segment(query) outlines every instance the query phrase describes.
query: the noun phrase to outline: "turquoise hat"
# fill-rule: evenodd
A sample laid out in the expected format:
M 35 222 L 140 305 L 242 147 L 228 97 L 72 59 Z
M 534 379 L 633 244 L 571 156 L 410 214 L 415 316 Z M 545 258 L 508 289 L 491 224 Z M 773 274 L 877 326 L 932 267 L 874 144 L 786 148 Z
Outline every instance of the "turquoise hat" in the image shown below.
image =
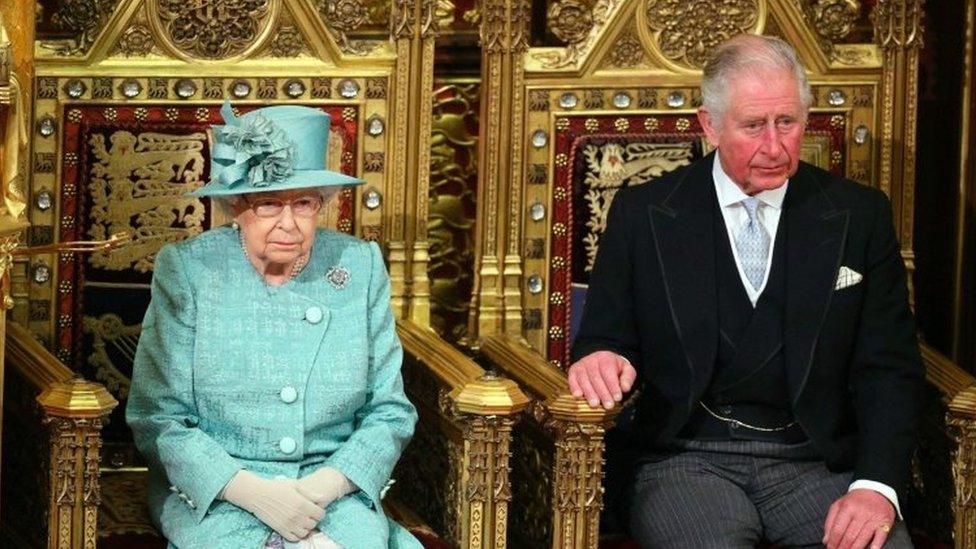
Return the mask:
M 355 185 L 365 183 L 361 179 L 325 169 L 331 117 L 326 113 L 314 108 L 289 105 L 267 107 L 251 111 L 239 117 L 235 116 L 228 100 L 221 110 L 225 125 L 213 125 L 213 145 L 211 151 L 211 177 L 208 184 L 188 194 L 199 197 L 234 195 L 248 193 L 276 191 L 326 186 Z

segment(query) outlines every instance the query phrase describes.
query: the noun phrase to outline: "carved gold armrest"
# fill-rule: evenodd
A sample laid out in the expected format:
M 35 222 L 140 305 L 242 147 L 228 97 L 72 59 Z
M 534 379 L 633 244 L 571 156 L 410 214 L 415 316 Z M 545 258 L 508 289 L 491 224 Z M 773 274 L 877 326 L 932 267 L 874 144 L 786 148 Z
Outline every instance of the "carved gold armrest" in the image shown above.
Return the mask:
M 526 493 L 526 507 L 539 508 L 541 501 L 549 500 L 546 509 L 548 516 L 533 516 L 537 508 L 513 517 L 513 530 L 532 533 L 526 542 L 534 546 L 596 548 L 598 543 L 599 516 L 603 506 L 604 433 L 619 411 L 619 406 L 609 411 L 602 408 L 589 406 L 586 402 L 571 395 L 565 373 L 555 368 L 522 341 L 507 335 L 492 335 L 483 340 L 481 351 L 493 364 L 519 383 L 533 398 L 531 415 L 534 426 L 516 434 L 516 461 L 520 461 L 519 450 L 525 450 L 525 475 L 549 479 L 550 494 Z M 549 463 L 538 464 L 540 455 L 552 459 Z M 541 467 L 548 471 L 533 470 Z
M 394 475 L 398 481 L 393 490 L 394 498 L 414 510 L 439 534 L 453 545 L 469 548 L 503 548 L 507 546 L 508 505 L 512 495 L 509 483 L 511 430 L 516 418 L 529 403 L 529 399 L 514 382 L 488 374 L 468 357 L 442 340 L 432 331 L 407 320 L 397 320 L 397 331 L 404 348 L 403 374 L 406 391 L 418 410 L 420 417 L 414 436 Z
M 119 404 L 102 385 L 80 379 L 19 325 L 11 323 L 6 325 L 5 346 L 6 366 L 20 376 L 39 394 L 36 399 L 43 412 L 43 422 L 49 427 L 49 445 L 48 548 L 96 548 L 97 514 L 100 499 L 99 474 L 99 456 L 101 445 L 101 431 L 103 420 Z M 36 462 L 44 463 L 39 455 Z
M 948 407 L 947 418 L 947 425 L 956 445 L 952 461 L 952 470 L 955 492 L 953 503 L 954 517 L 954 542 L 956 548 L 976 549 L 976 378 L 963 370 L 949 359 L 923 343 L 922 354 L 926 367 L 926 378 L 941 391 Z

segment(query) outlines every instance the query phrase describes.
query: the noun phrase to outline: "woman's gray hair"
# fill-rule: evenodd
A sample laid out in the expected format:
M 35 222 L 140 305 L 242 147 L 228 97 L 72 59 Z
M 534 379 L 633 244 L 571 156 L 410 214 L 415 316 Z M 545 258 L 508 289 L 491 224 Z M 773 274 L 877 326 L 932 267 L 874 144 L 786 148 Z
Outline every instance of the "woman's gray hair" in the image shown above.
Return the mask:
M 713 124 L 719 126 L 729 106 L 729 92 L 731 81 L 735 78 L 756 70 L 769 69 L 782 69 L 793 73 L 797 83 L 799 95 L 804 111 L 808 110 L 814 101 L 806 73 L 794 48 L 779 37 L 742 34 L 734 37 L 721 44 L 715 51 L 704 67 L 701 88 L 704 106 L 711 113 Z

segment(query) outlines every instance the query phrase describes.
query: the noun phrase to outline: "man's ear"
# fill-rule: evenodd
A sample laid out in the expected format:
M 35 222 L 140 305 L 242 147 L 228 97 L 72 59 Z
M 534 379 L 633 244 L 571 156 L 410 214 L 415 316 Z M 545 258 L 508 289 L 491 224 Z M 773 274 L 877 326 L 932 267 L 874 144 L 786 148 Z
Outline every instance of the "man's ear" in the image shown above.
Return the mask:
M 700 106 L 697 111 L 697 115 L 701 126 L 709 143 L 713 148 L 717 148 L 719 143 L 719 132 L 712 114 L 705 106 Z

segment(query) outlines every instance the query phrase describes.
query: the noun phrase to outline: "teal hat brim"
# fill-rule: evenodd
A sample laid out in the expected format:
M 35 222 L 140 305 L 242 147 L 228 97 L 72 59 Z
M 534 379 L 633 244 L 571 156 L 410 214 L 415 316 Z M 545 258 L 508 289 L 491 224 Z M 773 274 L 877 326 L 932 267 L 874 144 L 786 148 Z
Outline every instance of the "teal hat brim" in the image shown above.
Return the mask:
M 188 196 L 200 197 L 217 196 L 228 196 L 252 193 L 270 192 L 287 190 L 328 186 L 336 186 L 357 185 L 365 183 L 362 179 L 329 170 L 295 170 L 291 176 L 268 184 L 264 186 L 256 186 L 245 184 L 241 184 L 230 187 L 213 180 L 202 187 L 190 192 Z

